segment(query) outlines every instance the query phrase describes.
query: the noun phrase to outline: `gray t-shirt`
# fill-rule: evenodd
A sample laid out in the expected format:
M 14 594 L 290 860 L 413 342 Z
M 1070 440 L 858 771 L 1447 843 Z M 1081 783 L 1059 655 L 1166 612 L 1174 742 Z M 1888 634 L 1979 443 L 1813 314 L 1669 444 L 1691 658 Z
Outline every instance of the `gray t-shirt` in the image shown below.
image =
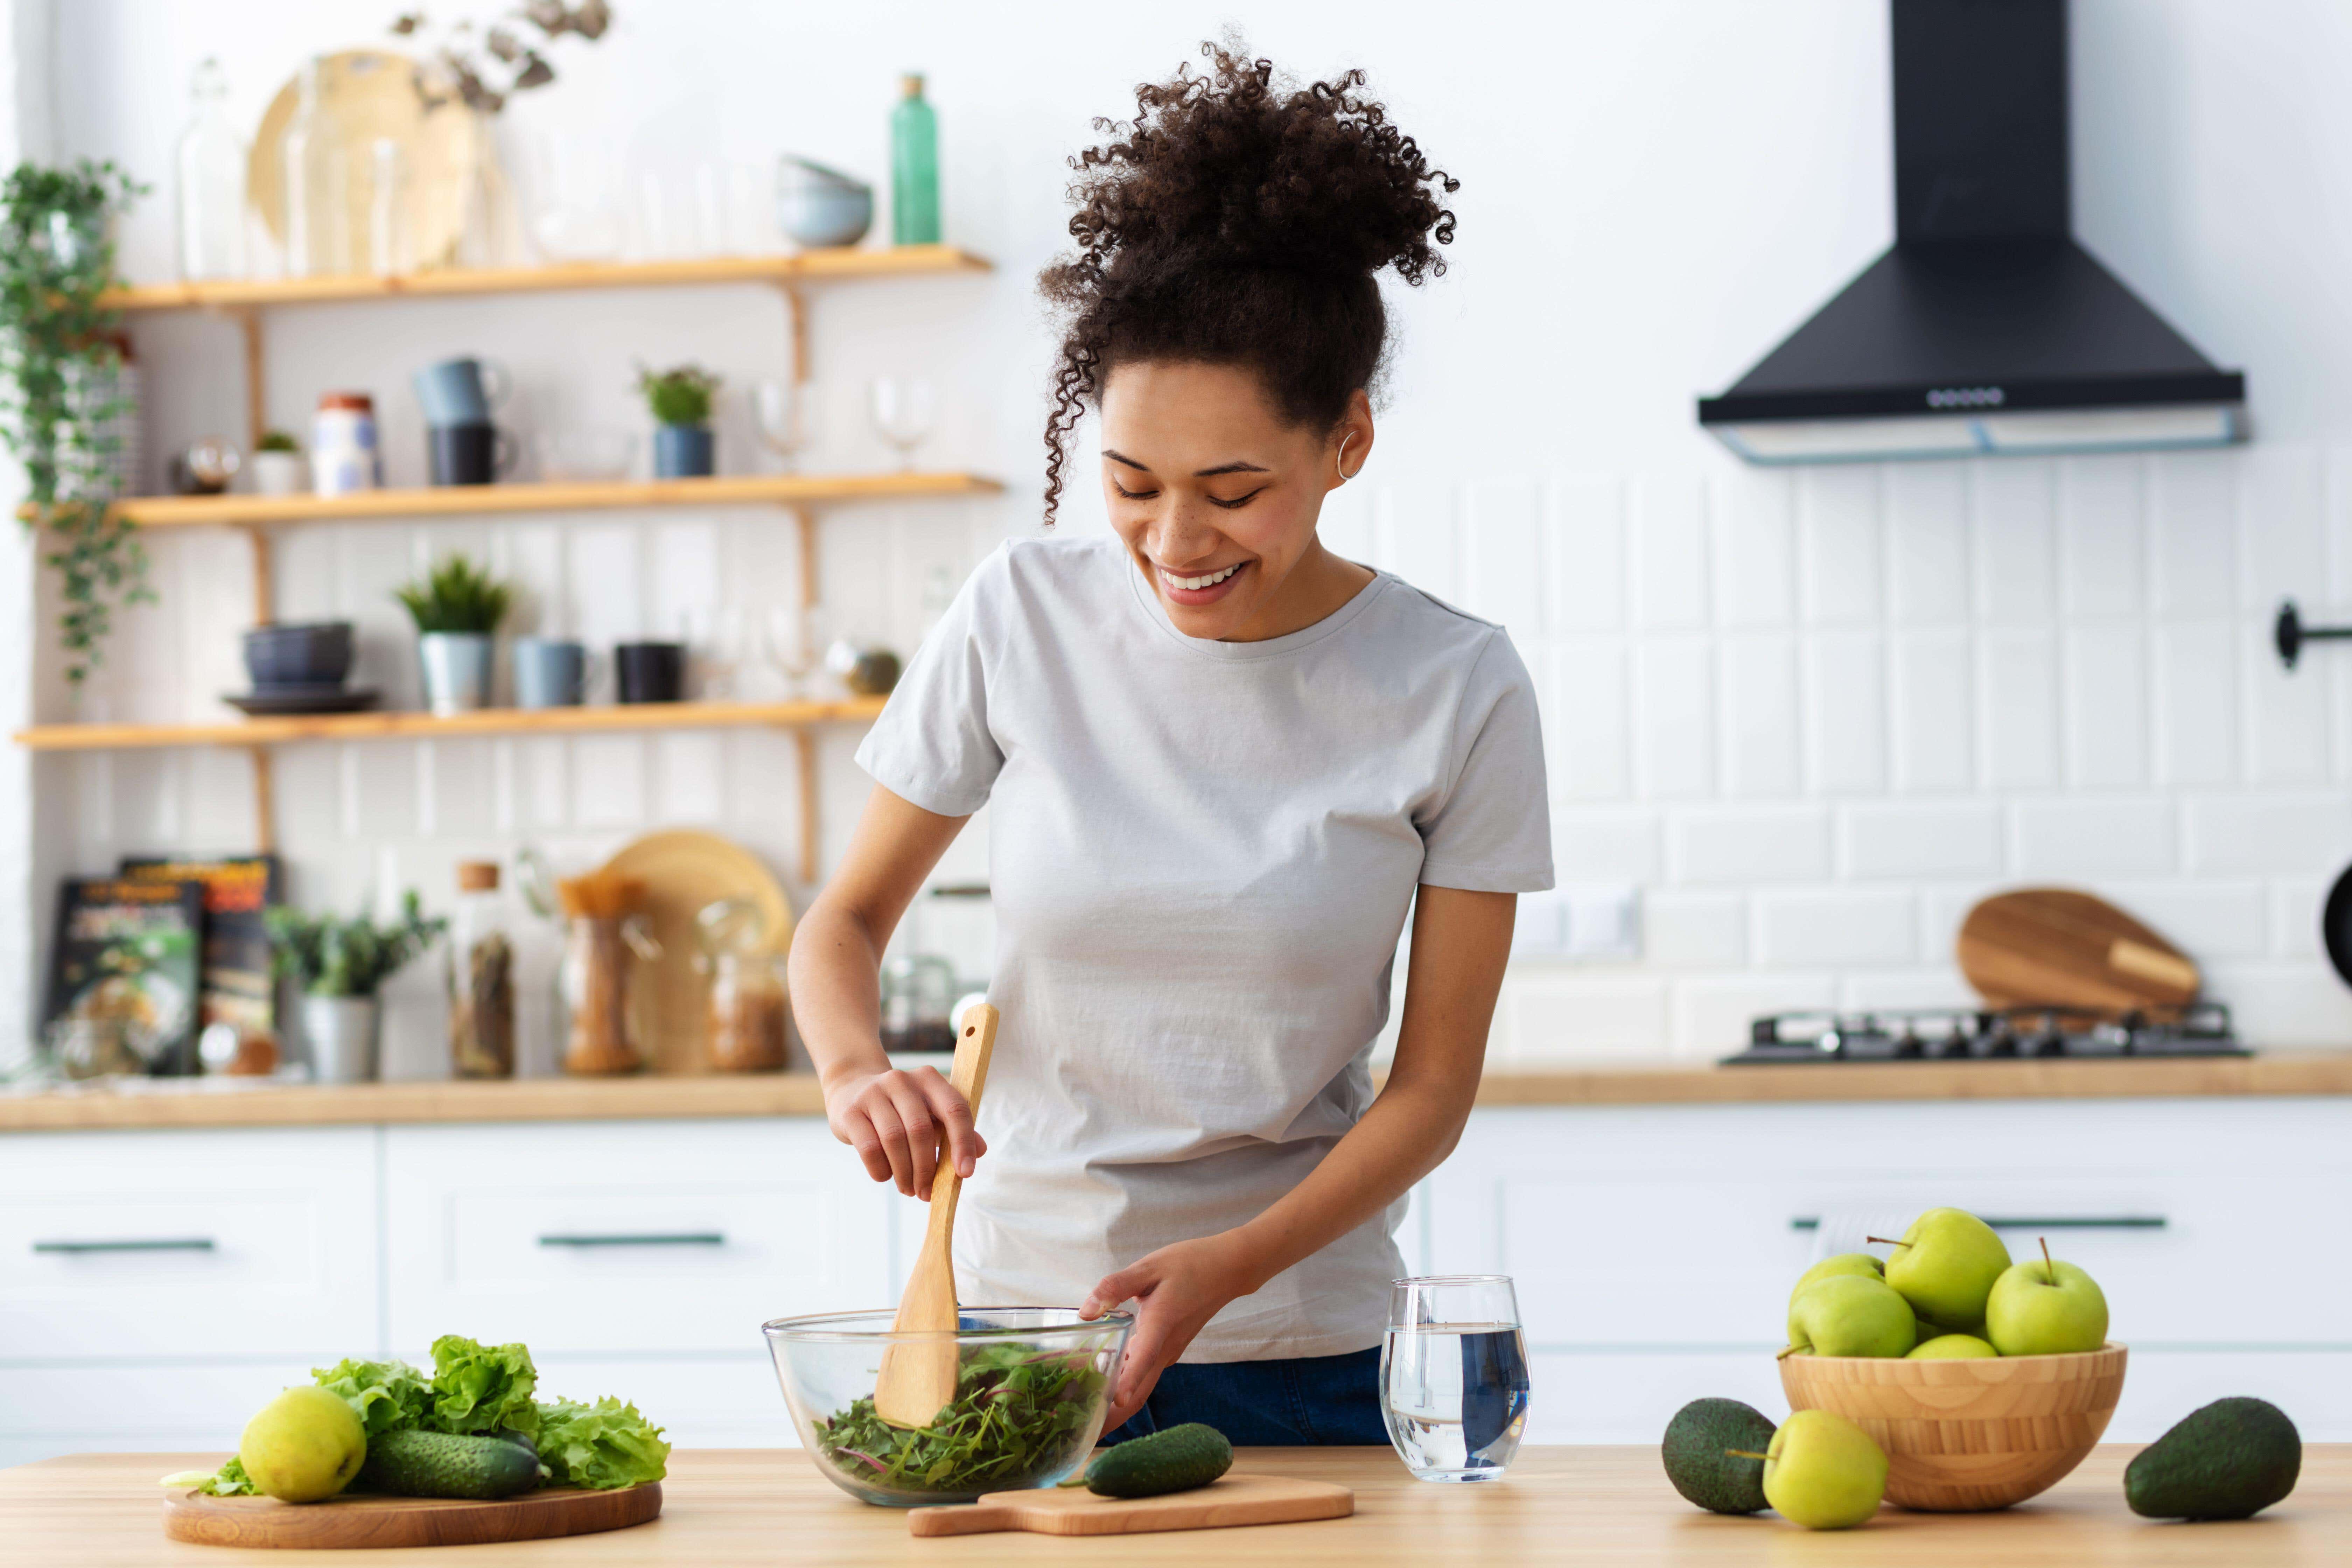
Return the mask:
M 920 649 L 856 757 L 877 783 L 926 811 L 961 816 L 989 804 L 997 957 L 989 994 L 1003 1016 L 980 1119 L 991 1149 L 961 1197 L 957 1241 L 961 1300 L 976 1304 L 1076 1305 L 1100 1277 L 1168 1244 L 1244 1224 L 1302 1182 L 1371 1101 L 1368 1055 L 1387 1017 L 1394 954 L 1416 884 L 1514 893 L 1551 886 L 1547 792 L 1533 687 L 1506 634 L 1382 573 L 1326 620 L 1278 638 L 1244 644 L 1193 639 L 1175 630 L 1118 540 L 1014 542 L 982 563 Z M 1182 1359 L 1214 1362 L 1354 1352 L 1381 1340 L 1402 1201 L 1216 1314 Z

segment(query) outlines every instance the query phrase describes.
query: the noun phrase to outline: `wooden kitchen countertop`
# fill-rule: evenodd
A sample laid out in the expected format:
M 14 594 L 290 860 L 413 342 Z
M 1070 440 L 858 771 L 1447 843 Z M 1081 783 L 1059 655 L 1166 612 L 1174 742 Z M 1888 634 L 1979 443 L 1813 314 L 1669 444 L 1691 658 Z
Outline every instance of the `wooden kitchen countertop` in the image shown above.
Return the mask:
M 802 1073 L 759 1075 L 405 1082 L 330 1087 L 219 1079 L 135 1080 L 126 1087 L 81 1087 L 44 1093 L 0 1093 L 0 1132 L 49 1130 L 574 1121 L 821 1115 L 824 1108 L 814 1077 Z M 1842 1064 L 1724 1068 L 1697 1064 L 1488 1070 L 1479 1089 L 1480 1106 L 1618 1106 L 1978 1100 L 2352 1095 L 2352 1050 L 2182 1060 Z
M 1387 1448 L 1242 1450 L 1242 1468 L 1339 1481 L 1357 1490 L 1357 1512 L 1348 1520 L 1085 1540 L 1013 1534 L 912 1540 L 902 1514 L 848 1500 L 793 1450 L 702 1450 L 673 1454 L 661 1519 L 610 1534 L 461 1549 L 367 1552 L 352 1568 L 523 1563 L 628 1563 L 639 1568 L 732 1568 L 781 1563 L 986 1565 L 1189 1563 L 1422 1568 L 1448 1564 L 1578 1563 L 1582 1568 L 1662 1564 L 1799 1568 L 1819 1563 L 1870 1568 L 2084 1568 L 2084 1564 L 2279 1568 L 2352 1562 L 2352 1444 L 2307 1447 L 2298 1491 L 2254 1521 L 2190 1525 L 2140 1521 L 2124 1508 L 2119 1476 L 2135 1447 L 2107 1445 L 2053 1491 L 2014 1510 L 1981 1515 L 1917 1514 L 1889 1508 L 1858 1531 L 1811 1535 L 1773 1517 L 1727 1518 L 1697 1511 L 1670 1490 L 1652 1447 L 1529 1448 L 1506 1481 L 1476 1488 L 1415 1483 Z M 290 1568 L 290 1553 L 173 1543 L 162 1537 L 158 1476 L 214 1462 L 217 1455 L 75 1456 L 0 1471 L 0 1535 L 9 1560 L 47 1568 L 125 1568 L 173 1564 Z

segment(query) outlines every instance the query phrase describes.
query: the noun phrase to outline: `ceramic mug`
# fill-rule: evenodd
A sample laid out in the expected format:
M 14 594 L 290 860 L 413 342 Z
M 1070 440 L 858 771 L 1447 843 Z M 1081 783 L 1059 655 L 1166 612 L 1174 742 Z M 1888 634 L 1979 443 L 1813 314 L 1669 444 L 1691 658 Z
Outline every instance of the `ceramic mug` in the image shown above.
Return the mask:
M 671 702 L 683 698 L 686 648 L 683 643 L 648 641 L 619 645 L 614 650 L 614 665 L 620 701 L 624 703 Z
M 585 647 L 581 642 L 524 636 L 512 643 L 513 677 L 516 706 L 523 710 L 580 705 L 584 700 L 588 660 Z
M 519 446 L 510 433 L 485 422 L 431 426 L 428 430 L 430 477 L 434 486 L 488 485 L 511 470 L 518 457 Z
M 488 423 L 495 410 L 505 402 L 512 388 L 511 378 L 500 364 L 471 357 L 462 357 L 441 362 L 413 373 L 412 384 L 429 426 L 454 426 Z

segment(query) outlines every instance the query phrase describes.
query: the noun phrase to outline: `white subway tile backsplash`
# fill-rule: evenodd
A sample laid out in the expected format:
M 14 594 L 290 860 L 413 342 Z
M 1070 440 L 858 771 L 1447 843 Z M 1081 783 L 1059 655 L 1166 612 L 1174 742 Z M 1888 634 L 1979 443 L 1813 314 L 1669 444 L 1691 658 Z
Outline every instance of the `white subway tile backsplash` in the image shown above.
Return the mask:
M 640 531 L 635 522 L 572 523 L 566 560 L 568 577 L 564 593 L 570 607 L 569 628 L 571 634 L 599 648 L 649 637 Z
M 2269 957 L 2315 963 L 2326 962 L 2322 931 L 2324 908 L 2336 879 L 2334 874 L 2315 877 L 2283 877 L 2272 883 L 2267 930 L 2270 936 Z M 2252 922 L 2259 936 L 2264 922 Z M 2242 956 L 2234 951 L 2227 956 Z M 2259 956 L 2252 952 L 2242 956 Z
M 1840 868 L 1845 876 L 1861 879 L 1916 879 L 1992 875 L 2000 870 L 2002 858 L 2002 826 L 2000 808 L 1987 801 L 1853 804 L 1840 808 Z
M 2000 631 L 1986 633 L 1979 643 L 1979 713 L 1983 749 L 1981 777 L 1997 789 L 2053 785 L 2057 782 L 2058 679 L 2054 639 L 2044 632 Z
M 2087 880 L 2155 875 L 2171 870 L 2176 863 L 2177 816 L 2171 800 L 2158 797 L 2117 797 L 2095 799 L 2080 798 L 2026 802 L 2013 807 L 2011 868 L 2024 878 Z
M 340 765 L 344 819 L 343 837 L 366 844 L 415 837 L 420 826 L 420 770 L 417 742 L 367 742 L 341 743 Z
M 2155 702 L 2158 777 L 2168 785 L 2227 783 L 2238 776 L 2235 657 L 2239 636 L 2227 623 L 2193 623 L 2158 627 L 2154 634 L 2156 680 Z
M 1373 526 L 1370 487 L 1350 483 L 1326 494 L 1318 521 L 1317 535 L 1325 547 L 1344 559 L 1369 564 L 1373 554 Z M 759 578 L 771 599 L 783 603 L 786 573 L 778 571 L 772 582 Z M 746 531 L 738 530 L 738 570 L 751 566 L 743 557 L 755 544 Z M 781 544 L 788 531 L 770 530 Z M 772 560 L 778 569 L 785 565 L 779 552 Z
M 2352 992 L 2325 965 L 2270 963 L 2214 964 L 2206 970 L 2207 992 L 2228 1002 L 2240 1036 L 2264 1047 L 2341 1048 L 2352 1036 Z
M 1947 793 L 1968 789 L 1975 781 L 1975 732 L 1971 640 L 1966 632 L 1902 632 L 1892 637 L 1891 710 L 1894 785 L 1906 794 Z
M 686 731 L 651 736 L 655 816 L 665 825 L 716 825 L 727 817 L 725 736 L 716 731 Z
M 1808 776 L 1814 790 L 1830 793 L 1875 793 L 1884 790 L 1886 777 L 1885 665 L 1884 641 L 1875 633 L 1822 633 L 1808 641 L 1805 651 Z
M 2247 626 L 2241 635 L 2241 668 L 2243 672 L 2247 777 L 2258 784 L 2309 784 L 2326 780 L 2330 773 L 2329 692 L 2326 681 L 2313 669 L 2286 670 L 2274 655 L 2267 627 Z
M 2200 883 L 2171 881 L 2153 884 L 2119 883 L 2107 888 L 2104 894 L 2200 963 L 2218 959 L 2260 958 L 2272 952 L 2270 904 L 2263 885 L 2253 881 L 2217 881 Z
M 1905 889 L 1812 889 L 1757 895 L 1758 961 L 1770 969 L 1834 968 L 1906 964 L 1916 960 L 1918 925 L 1915 895 Z
M 1468 609 L 1474 614 L 1504 626 L 1522 646 L 1544 631 L 1544 513 L 1541 489 L 1532 479 L 1476 482 L 1468 490 L 1466 511 L 1469 575 Z
M 2313 595 L 2327 580 L 2326 454 L 2316 447 L 2295 443 L 2261 444 L 2236 455 L 2243 461 L 2242 503 L 2239 510 L 2245 548 L 2240 608 L 2260 616 L 2274 612 L 2281 598 Z
M 1722 707 L 1725 793 L 1737 796 L 1761 797 L 1795 795 L 1801 790 L 1800 718 L 1795 642 L 1788 636 L 1758 635 L 1726 637 L 1720 647 L 1718 664 Z
M 1717 885 L 1822 880 L 1830 875 L 1830 818 L 1826 808 L 1811 805 L 1692 808 L 1675 813 L 1668 825 L 1668 862 L 1673 879 L 1680 883 Z
M 487 738 L 462 738 L 420 742 L 417 748 L 424 783 L 425 809 L 419 830 L 428 836 L 478 838 L 498 832 L 509 814 L 499 797 L 496 751 L 499 742 Z
M 1557 807 L 1552 814 L 1553 858 L 1556 879 L 1561 882 L 1622 882 L 1647 886 L 1662 879 L 1664 863 L 1661 818 L 1654 809 Z
M 1514 1065 L 1531 1066 L 1580 1059 L 1635 1058 L 1654 1055 L 1667 1030 L 1667 994 L 1664 981 L 1654 977 L 1561 974 L 1556 966 L 1543 965 L 1517 969 L 1512 991 L 1508 1060 Z
M 1543 722 L 1548 773 L 1553 794 L 1560 799 L 1622 799 L 1630 791 L 1632 746 L 1628 718 L 1628 672 L 1624 641 L 1620 638 L 1581 637 L 1564 640 L 1551 648 Z
M 2294 795 L 2268 792 L 2241 795 L 2191 795 L 2186 798 L 2188 870 L 2200 877 L 2258 875 L 2315 875 L 2337 869 L 2352 852 L 2352 803 L 2338 794 Z
M 1388 569 L 1447 603 L 1459 603 L 1462 584 L 1460 524 L 1457 496 L 1451 487 L 1433 481 L 1407 481 L 1382 486 L 1375 504 L 1376 536 L 1384 542 Z
M 1748 952 L 1748 906 L 1745 894 L 1679 889 L 1654 889 L 1643 899 L 1641 916 L 1641 958 L 1647 967 L 1679 970 L 1721 970 L 1745 967 Z
M 2154 584 L 2152 609 L 2169 617 L 2228 613 L 2234 600 L 2237 522 L 2235 485 L 2241 459 L 2238 454 L 2168 453 L 2153 459 L 2151 520 Z
M 1856 465 L 1810 468 L 1801 470 L 1799 486 L 1800 552 L 1802 590 L 1800 600 L 1809 622 L 1817 625 L 1875 621 L 1882 611 L 1881 475 L 1873 466 Z
M 1713 1059 L 1734 1054 L 1748 1043 L 1750 1019 L 1769 1014 L 1826 1008 L 1836 1005 L 1837 982 L 1828 973 L 1754 974 L 1683 979 L 1673 984 L 1671 1001 L 1674 1054 L 1686 1059 Z
M 2144 636 L 2137 626 L 2101 626 L 2071 630 L 2064 637 L 2066 770 L 2069 782 L 2078 786 L 2125 787 L 2145 784 L 2148 774 L 2148 700 Z
M 1717 489 L 1714 556 L 1719 621 L 1727 627 L 1780 627 L 1790 625 L 1795 614 L 1795 561 L 1794 481 L 1787 471 L 1742 466 L 1726 472 Z
M 1569 478 L 1551 486 L 1552 545 L 1550 566 L 1552 626 L 1559 631 L 1613 631 L 1624 626 L 1628 590 L 1628 558 L 1626 550 L 1624 486 L 1611 478 Z
M 1654 798 L 1688 797 L 1711 794 L 1715 781 L 1714 730 L 1714 693 L 1709 645 L 1701 638 L 1654 639 L 1638 649 L 1635 665 L 1636 694 L 1633 728 L 1638 763 L 1635 783 L 1643 795 Z
M 1630 510 L 1633 544 L 1635 622 L 1648 631 L 1680 630 L 1706 626 L 1709 616 L 1706 500 L 1703 481 L 1694 473 L 1645 473 L 1632 484 Z
M 2054 608 L 2056 574 L 2054 541 L 2056 472 L 2053 464 L 2037 459 L 1997 460 L 1976 466 L 1971 473 L 1972 534 L 1976 546 L 1977 605 L 1984 620 L 2001 625 L 2041 624 Z
M 2062 606 L 2070 615 L 2090 616 L 2131 615 L 2140 609 L 2145 552 L 2143 462 L 2139 457 L 2071 458 L 2062 464 L 2060 491 Z
M 1938 967 L 1861 971 L 1847 975 L 1839 983 L 1838 1004 L 1844 1010 L 1860 1012 L 1929 1009 L 1969 1009 L 1981 1005 L 1981 1000 L 1953 964 L 1947 963 Z M 1946 955 L 1940 951 L 1925 956 L 1932 958 Z
M 1908 463 L 1891 466 L 1886 474 L 1886 529 L 1891 571 L 1891 612 L 1894 622 L 1909 627 L 1964 622 L 1969 616 L 1967 467 L 1958 463 Z
M 571 739 L 572 824 L 584 829 L 625 827 L 649 818 L 644 737 L 634 735 L 581 735 Z

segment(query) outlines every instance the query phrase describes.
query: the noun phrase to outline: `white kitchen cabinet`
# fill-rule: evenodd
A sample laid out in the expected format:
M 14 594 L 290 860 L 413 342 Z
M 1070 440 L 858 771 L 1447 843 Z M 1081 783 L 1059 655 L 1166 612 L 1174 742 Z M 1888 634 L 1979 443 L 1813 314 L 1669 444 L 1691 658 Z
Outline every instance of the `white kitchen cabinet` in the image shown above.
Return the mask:
M 0 1365 L 0 1467 L 76 1452 L 189 1452 L 226 1456 L 235 1450 L 244 1426 L 256 1411 L 287 1386 L 310 1381 L 311 1366 L 325 1363 L 320 1356 L 289 1355 L 225 1360 L 191 1356 L 125 1364 L 71 1363 Z
M 1498 1110 L 1475 1113 L 1458 1151 L 1427 1184 L 1431 1268 L 1439 1272 L 1504 1272 L 1515 1277 L 1537 1377 L 1531 1430 L 1549 1440 L 1651 1441 L 1683 1401 L 1707 1393 L 1746 1399 L 1772 1414 L 1784 1407 L 1768 1352 L 1780 1342 L 1789 1286 L 1814 1255 L 1814 1235 L 1794 1222 L 1843 1214 L 1906 1215 L 1942 1203 L 1992 1215 L 2067 1222 L 2044 1228 L 2055 1253 L 2087 1268 L 2109 1296 L 2114 1336 L 2136 1352 L 2114 1435 L 2145 1439 L 2207 1399 L 2279 1387 L 2310 1438 L 2352 1436 L 2352 1324 L 2339 1310 L 2352 1289 L 2352 1256 L 2314 1239 L 2338 1235 L 2352 1203 L 2352 1111 L 2342 1100 L 2200 1100 Z M 2036 1245 L 2029 1229 L 2007 1237 L 2021 1257 Z
M 384 1130 L 388 1341 L 395 1352 L 421 1358 L 435 1337 L 454 1332 L 489 1342 L 525 1341 L 538 1355 L 758 1352 L 761 1322 L 777 1316 L 887 1305 L 892 1217 L 887 1197 L 815 1118 L 723 1121 L 395 1127 Z
M 360 1129 L 48 1133 L 0 1139 L 0 1363 L 161 1357 L 330 1354 L 373 1344 L 380 1338 L 375 1132 Z

